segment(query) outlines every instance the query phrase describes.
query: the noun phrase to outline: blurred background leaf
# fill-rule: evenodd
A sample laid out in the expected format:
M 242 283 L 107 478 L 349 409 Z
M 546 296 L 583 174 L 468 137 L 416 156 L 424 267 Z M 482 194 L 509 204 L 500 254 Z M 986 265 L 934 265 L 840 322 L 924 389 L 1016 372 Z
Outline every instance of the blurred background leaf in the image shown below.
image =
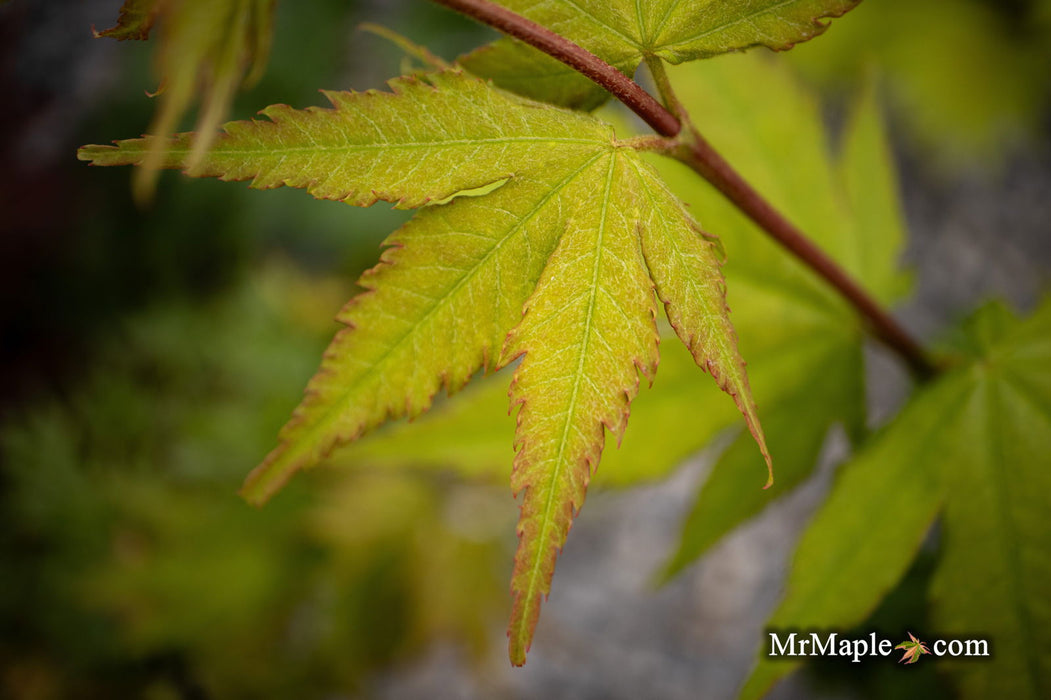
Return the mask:
M 657 163 L 706 229 L 717 232 L 727 253 L 725 268 L 729 301 L 769 439 L 778 453 L 774 487 L 764 492 L 749 487 L 749 478 L 761 464 L 739 437 L 719 459 L 701 489 L 685 523 L 682 539 L 665 572 L 666 577 L 692 562 L 729 531 L 805 480 L 815 467 L 829 428 L 839 423 L 855 441 L 862 438 L 866 429 L 863 348 L 864 334 L 855 315 L 813 273 L 788 256 L 714 190 L 674 163 Z M 803 87 L 786 67 L 761 54 L 727 56 L 678 68 L 671 75 L 682 86 L 679 96 L 714 146 L 784 213 L 885 303 L 900 299 L 909 285 L 898 267 L 905 236 L 894 171 L 873 90 L 867 90 L 856 98 L 838 148 L 834 148 L 823 123 L 817 96 Z
M 262 510 L 251 509 L 234 495 L 247 463 L 266 448 L 309 374 L 333 323 L 314 309 L 336 307 L 347 286 L 325 275 L 305 277 L 285 262 L 272 262 L 239 288 L 200 307 L 176 304 L 130 320 L 101 347 L 79 389 L 62 400 L 44 403 L 5 428 L 3 439 L 4 516 L 0 569 L 20 573 L 0 597 L 0 618 L 5 632 L 0 654 L 17 679 L 19 666 L 29 663 L 52 666 L 58 696 L 123 697 L 156 683 L 199 684 L 217 697 L 320 696 L 334 688 L 352 690 L 363 672 L 425 646 L 440 634 L 477 655 L 485 648 L 491 614 L 503 616 L 507 534 L 513 531 L 514 511 L 506 491 L 434 474 L 425 479 L 390 474 L 329 472 L 305 488 L 321 496 L 309 499 L 302 488 Z M 78 667 L 94 668 L 88 679 L 61 675 Z M 11 687 L 12 696 L 22 697 L 24 688 Z
M 1002 167 L 1005 155 L 1031 141 L 1041 131 L 1051 98 L 1047 67 L 1051 62 L 1051 4 L 1046 0 L 943 0 L 919 3 L 908 0 L 865 1 L 837 22 L 835 28 L 819 41 L 804 43 L 790 53 L 791 60 L 804 74 L 828 88 L 848 91 L 867 70 L 875 67 L 885 79 L 893 111 L 919 152 L 948 169 L 968 165 Z
M 197 97 L 201 98 L 201 114 L 195 126 L 197 133 L 190 162 L 197 164 L 211 145 L 230 108 L 234 93 L 240 86 L 254 84 L 264 72 L 269 54 L 273 31 L 274 0 L 125 0 L 115 26 L 96 34 L 98 38 L 133 39 L 147 40 L 155 23 L 159 24 L 161 37 L 155 55 L 161 82 L 155 93 L 159 103 L 149 133 L 165 136 L 174 131 L 180 119 Z M 165 149 L 155 148 L 147 157 L 142 168 L 133 174 L 137 199 L 142 203 L 152 198 Z
M 942 528 L 938 534 L 939 558 L 931 582 L 932 615 L 921 635 L 939 639 L 985 639 L 991 647 L 990 659 L 939 659 L 939 668 L 951 678 L 963 697 L 1041 698 L 1051 670 L 1051 635 L 1048 631 L 1051 526 L 1046 515 L 1051 478 L 1044 463 L 1051 448 L 1051 304 L 1045 301 L 1030 318 L 1020 321 L 1001 303 L 987 303 L 956 330 L 966 361 L 916 392 L 903 411 L 848 462 L 800 541 L 784 597 L 768 623 L 770 630 L 845 630 L 863 623 L 908 569 L 943 506 Z M 801 659 L 770 658 L 767 645 L 761 643 L 757 663 L 740 697 L 760 698 L 772 683 L 800 664 Z M 883 635 L 902 636 L 901 629 L 881 629 Z

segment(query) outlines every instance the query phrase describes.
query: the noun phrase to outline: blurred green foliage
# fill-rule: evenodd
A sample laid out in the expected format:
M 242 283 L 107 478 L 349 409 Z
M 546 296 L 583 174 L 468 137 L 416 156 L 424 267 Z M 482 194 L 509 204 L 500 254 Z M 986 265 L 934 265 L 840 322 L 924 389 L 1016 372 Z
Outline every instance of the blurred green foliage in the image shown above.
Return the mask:
M 407 217 L 384 206 L 359 211 L 290 191 L 260 193 L 218 182 L 191 183 L 168 173 L 150 209 L 138 212 L 130 201 L 128 173 L 89 172 L 72 161 L 75 141 L 58 171 L 76 187 L 58 229 L 37 232 L 63 244 L 39 253 L 26 247 L 13 262 L 38 268 L 32 293 L 5 307 L 3 348 L 24 387 L 1 405 L 0 458 L 0 696 L 16 698 L 320 697 L 353 692 L 368 672 L 424 649 L 436 639 L 452 640 L 477 659 L 490 629 L 489 618 L 502 619 L 514 509 L 505 490 L 473 485 L 440 473 L 409 477 L 393 474 L 320 475 L 322 484 L 295 488 L 264 510 L 250 509 L 235 494 L 246 472 L 269 448 L 336 327 L 332 317 L 354 290 L 352 281 L 378 258 L 378 243 Z M 279 5 L 271 69 L 253 89 L 239 96 L 232 114 L 247 117 L 271 102 L 320 103 L 319 87 L 374 86 L 380 78 L 353 69 L 362 54 L 384 78 L 396 74 L 401 54 L 382 40 L 353 30 L 361 15 L 353 3 L 334 1 Z M 95 115 L 79 126 L 79 143 L 144 131 L 154 104 L 144 93 L 158 87 L 150 71 L 150 44 L 119 44 L 120 81 Z M 453 56 L 474 33 L 466 21 L 434 8 L 427 26 Z
M 268 448 L 332 329 L 331 314 L 348 292 L 346 284 L 325 276 L 305 278 L 286 263 L 269 263 L 245 285 L 201 306 L 176 303 L 130 320 L 95 352 L 81 387 L 64 400 L 46 402 L 5 428 L 2 441 L 4 494 L 0 570 L 13 573 L 0 594 L 1 658 L 6 671 L 1 687 L 9 697 L 123 697 L 166 684 L 184 694 L 197 685 L 216 697 L 314 697 L 353 689 L 364 671 L 424 647 L 439 634 L 482 652 L 492 613 L 501 614 L 503 580 L 509 556 L 503 540 L 515 514 L 504 491 L 435 474 L 424 479 L 391 473 L 330 472 L 304 490 L 301 485 L 260 511 L 248 507 L 234 494 L 247 466 Z
M 1045 0 L 939 0 L 931 2 L 908 0 L 869 0 L 835 22 L 834 29 L 817 41 L 801 45 L 790 53 L 791 60 L 806 75 L 828 88 L 849 89 L 868 71 L 875 71 L 886 83 L 891 104 L 914 148 L 946 168 L 967 164 L 998 165 L 1007 153 L 1040 137 L 1051 101 L 1048 67 L 1051 63 L 1051 2 Z

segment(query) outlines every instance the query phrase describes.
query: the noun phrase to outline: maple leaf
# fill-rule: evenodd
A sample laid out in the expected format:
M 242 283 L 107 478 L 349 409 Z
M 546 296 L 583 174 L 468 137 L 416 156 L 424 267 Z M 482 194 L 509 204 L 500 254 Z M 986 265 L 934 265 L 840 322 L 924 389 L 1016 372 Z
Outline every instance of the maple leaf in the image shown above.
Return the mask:
M 1051 693 L 1051 608 L 1048 604 L 1048 582 L 1051 578 L 1051 521 L 1047 517 L 1051 484 L 1048 456 L 1051 452 L 1051 298 L 1045 298 L 1028 318 L 1019 318 L 1002 303 L 988 303 L 963 323 L 952 347 L 970 360 L 945 379 L 968 389 L 957 410 L 963 415 L 955 437 L 962 445 L 955 453 L 921 466 L 941 478 L 944 490 L 941 557 L 930 587 L 931 620 L 943 637 L 971 636 L 977 631 L 997 645 L 989 662 L 973 663 L 973 659 L 944 659 L 944 668 L 952 672 L 962 698 L 975 699 L 985 697 L 1042 698 Z
M 811 78 L 843 87 L 853 83 L 874 65 L 880 65 L 881 82 L 895 98 L 889 104 L 899 107 L 895 115 L 910 129 L 909 137 L 922 141 L 923 150 L 932 149 L 940 167 L 959 168 L 972 163 L 982 163 L 984 167 L 1002 163 L 1011 149 L 1005 146 L 1023 133 L 1036 135 L 1042 127 L 1041 115 L 1046 93 L 1045 67 L 1051 60 L 1047 4 L 1031 3 L 1025 24 L 1034 30 L 1022 37 L 1002 20 L 1002 4 L 975 3 L 970 0 L 944 0 L 938 3 L 917 3 L 912 0 L 882 0 L 863 3 L 824 38 L 792 53 L 792 58 Z M 945 49 L 967 44 L 966 53 Z M 955 80 L 960 75 L 973 76 L 967 81 Z M 940 21 L 951 16 L 952 22 Z
M 277 447 L 249 477 L 242 492 L 253 504 L 267 500 L 296 470 L 318 463 L 337 445 L 351 441 L 390 418 L 419 415 L 441 388 L 454 393 L 479 369 L 494 370 L 521 358 L 510 387 L 512 407 L 518 406 L 512 486 L 523 498 L 512 585 L 514 604 L 509 632 L 511 661 L 523 664 L 560 550 L 602 452 L 607 431 L 620 439 L 641 378 L 652 379 L 658 363 L 657 296 L 694 358 L 736 402 L 769 465 L 769 458 L 728 314 L 719 263 L 713 245 L 631 144 L 616 140 L 612 128 L 590 117 L 503 93 L 460 71 L 390 81 L 392 92 L 328 93 L 331 109 L 271 107 L 264 112 L 270 121 L 231 122 L 203 159 L 195 162 L 192 136 L 138 139 L 80 149 L 79 157 L 99 165 L 140 164 L 158 147 L 164 150 L 163 166 L 230 180 L 252 180 L 252 187 L 301 186 L 316 196 L 367 206 L 381 199 L 422 210 L 390 239 L 379 265 L 361 278 L 366 291 L 351 301 L 337 317 L 348 327 L 337 334 Z
M 161 0 L 126 0 L 120 10 L 117 24 L 110 28 L 102 31 L 93 31 L 95 38 L 106 37 L 115 39 L 119 41 L 130 40 L 146 40 L 156 20 L 158 14 L 161 10 Z
M 760 46 L 782 51 L 820 34 L 828 25 L 821 19 L 840 16 L 855 6 L 861 0 L 651 0 L 647 2 L 616 0 L 599 3 L 581 3 L 574 0 L 501 0 L 497 3 L 553 30 L 631 76 L 646 56 L 655 56 L 674 64 Z M 459 62 L 469 71 L 493 79 L 497 85 L 530 97 L 580 109 L 593 109 L 609 97 L 604 90 L 566 65 L 517 40 L 504 38 L 461 57 Z
M 811 271 L 790 258 L 742 214 L 678 162 L 649 155 L 665 183 L 702 218 L 705 228 L 716 232 L 730 255 L 723 266 L 740 347 L 749 360 L 749 382 L 764 413 L 764 434 L 778 457 L 778 481 L 770 491 L 749 488 L 762 457 L 745 430 L 717 461 L 685 523 L 681 545 L 663 574 L 668 576 L 694 561 L 724 534 L 806 478 L 815 465 L 830 426 L 841 421 L 855 442 L 865 433 L 864 334 L 855 314 Z M 670 73 L 686 110 L 704 114 L 706 137 L 751 181 L 759 183 L 774 205 L 814 237 L 821 247 L 852 273 L 880 300 L 891 302 L 903 295 L 908 280 L 897 264 L 905 238 L 893 167 L 873 88 L 858 96 L 837 144 L 824 127 L 819 101 L 783 64 L 759 52 L 675 66 Z M 606 486 L 622 486 L 662 477 L 706 445 L 736 418 L 679 343 L 663 342 L 659 374 L 644 400 L 632 404 L 631 422 L 617 451 L 608 451 L 595 481 Z M 394 426 L 335 454 L 332 459 L 345 468 L 453 469 L 472 478 L 501 474 L 513 428 L 499 414 L 506 382 L 501 376 L 409 424 Z M 617 125 L 618 132 L 630 133 L 630 125 Z
M 958 366 L 916 392 L 903 411 L 844 466 L 828 497 L 801 538 L 786 585 L 786 595 L 767 624 L 771 627 L 850 628 L 862 623 L 903 576 L 939 514 L 943 512 L 941 556 L 931 584 L 932 618 L 942 636 L 980 633 L 998 641 L 997 655 L 988 663 L 956 663 L 964 697 L 1044 697 L 1051 664 L 1051 609 L 1047 607 L 1046 583 L 1051 575 L 1051 531 L 1046 516 L 1051 474 L 1046 468 L 1051 440 L 1051 302 L 1046 300 L 1030 318 L 1020 321 L 999 304 L 987 305 L 959 329 L 952 349 L 960 355 Z M 761 653 L 740 697 L 757 698 L 796 664 L 770 661 Z
M 929 654 L 930 652 L 926 645 L 909 632 L 910 641 L 903 642 L 893 648 L 904 650 L 904 654 L 898 663 L 914 664 L 923 654 Z

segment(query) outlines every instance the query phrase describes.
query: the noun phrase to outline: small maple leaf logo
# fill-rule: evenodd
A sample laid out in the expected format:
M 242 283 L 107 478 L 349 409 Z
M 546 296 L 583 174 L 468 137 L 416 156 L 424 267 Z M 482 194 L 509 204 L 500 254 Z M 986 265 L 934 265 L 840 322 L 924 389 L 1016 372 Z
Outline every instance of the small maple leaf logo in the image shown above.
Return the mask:
M 898 661 L 913 665 L 923 654 L 929 654 L 930 652 L 926 645 L 909 632 L 910 641 L 906 641 L 899 644 L 894 648 L 904 650 L 903 657 Z

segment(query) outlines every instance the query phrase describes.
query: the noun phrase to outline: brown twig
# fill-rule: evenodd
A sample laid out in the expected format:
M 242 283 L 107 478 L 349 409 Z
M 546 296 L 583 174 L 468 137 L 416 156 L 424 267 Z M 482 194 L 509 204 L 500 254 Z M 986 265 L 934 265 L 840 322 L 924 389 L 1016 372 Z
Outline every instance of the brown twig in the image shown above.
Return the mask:
M 460 12 L 511 36 L 515 37 L 557 59 L 597 83 L 637 114 L 658 133 L 667 137 L 675 137 L 681 129 L 679 121 L 645 90 L 614 67 L 578 45 L 542 26 L 487 0 L 434 0 L 438 3 Z
M 649 56 L 646 62 L 655 83 L 668 108 L 682 120 L 683 131 L 664 152 L 691 168 L 711 184 L 773 239 L 812 269 L 854 306 L 874 336 L 902 357 L 917 378 L 926 379 L 936 374 L 936 367 L 923 349 L 894 318 L 887 313 L 849 274 L 776 209 L 731 166 L 697 130 L 675 95 L 661 59 Z
M 674 155 L 678 159 L 703 177 L 779 244 L 805 263 L 850 302 L 866 323 L 874 336 L 899 355 L 918 379 L 926 379 L 936 374 L 936 368 L 923 349 L 894 318 L 887 313 L 852 277 L 759 194 L 696 130 L 691 128 L 690 135 Z

